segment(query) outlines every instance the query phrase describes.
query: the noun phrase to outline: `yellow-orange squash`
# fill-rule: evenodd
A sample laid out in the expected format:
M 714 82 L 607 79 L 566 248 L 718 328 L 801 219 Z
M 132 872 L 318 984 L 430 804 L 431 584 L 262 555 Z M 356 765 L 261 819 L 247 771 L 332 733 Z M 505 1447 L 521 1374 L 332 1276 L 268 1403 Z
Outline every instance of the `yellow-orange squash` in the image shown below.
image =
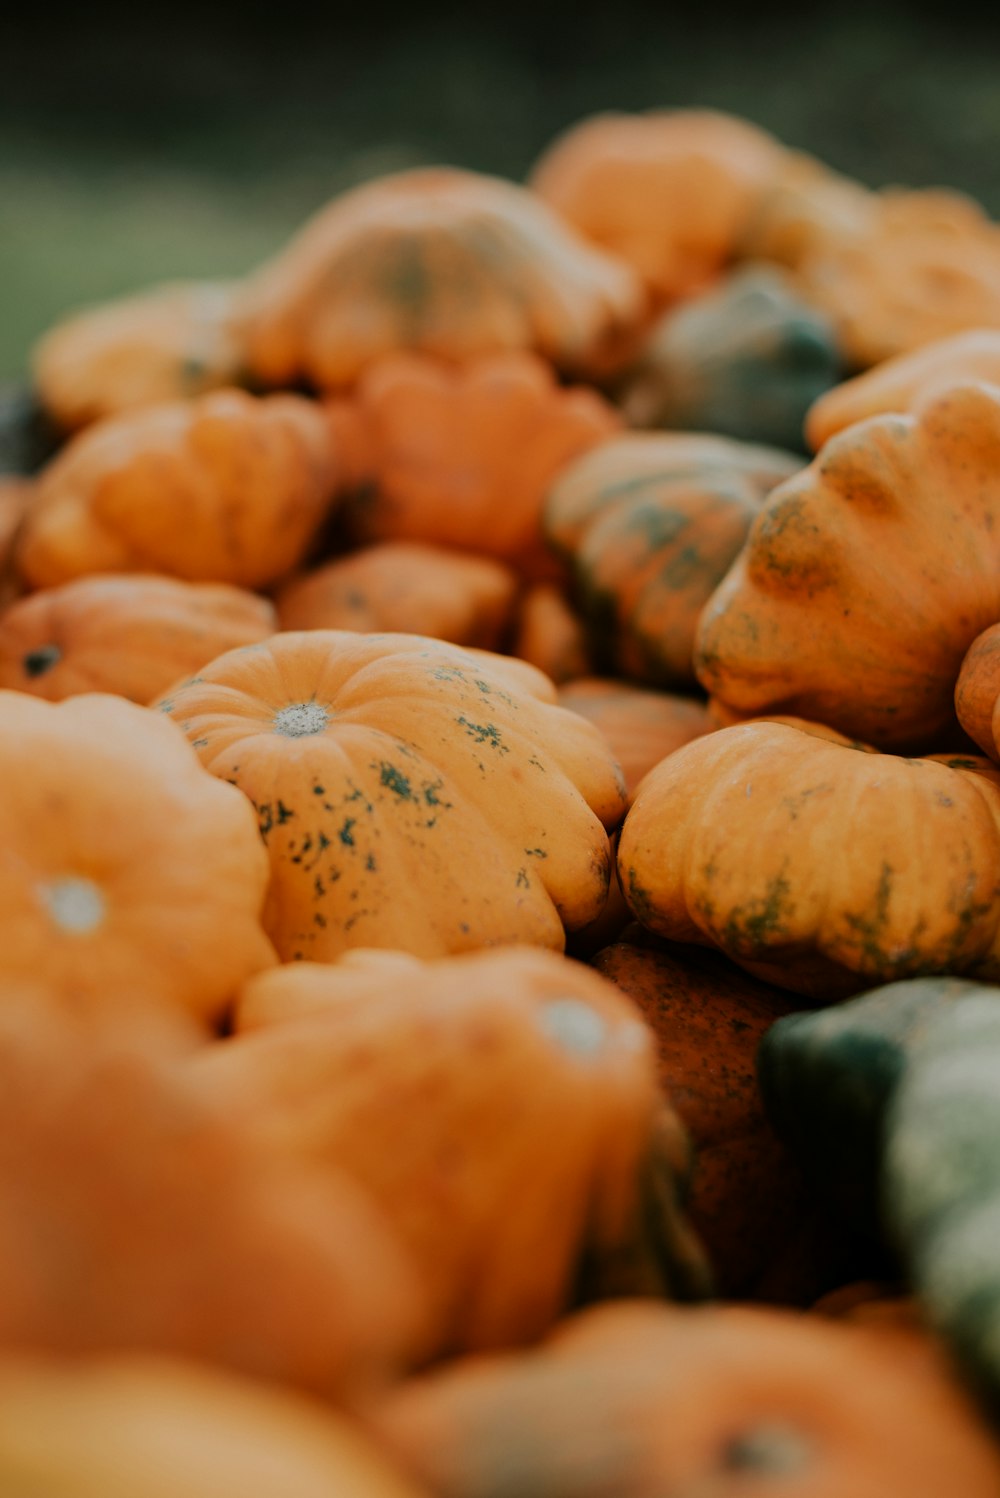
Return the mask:
M 267 600 L 248 591 L 221 584 L 191 583 L 152 574 L 110 574 L 89 576 L 24 597 L 0 615 L 0 687 L 19 690 L 54 701 L 85 692 L 113 693 L 145 705 L 180 678 L 186 677 L 224 651 L 264 639 L 278 627 L 274 608 Z
M 554 564 L 541 536 L 540 515 L 546 492 L 564 466 L 619 429 L 620 417 L 594 389 L 561 389 L 545 361 L 526 353 L 481 358 L 458 370 L 417 355 L 398 355 L 381 361 L 363 377 L 353 398 L 330 403 L 335 445 L 348 461 L 354 498 L 348 495 L 339 518 L 354 540 L 415 540 L 493 556 L 536 574 L 552 573 Z
M 254 805 L 273 869 L 264 923 L 283 958 L 328 959 L 353 946 L 399 947 L 427 957 L 515 941 L 562 948 L 565 931 L 589 922 L 605 903 L 611 863 L 607 837 L 625 809 L 620 772 L 596 727 L 555 704 L 554 685 L 526 664 L 416 636 L 313 631 L 278 634 L 265 643 L 220 657 L 161 704 L 184 729 L 208 770 L 239 787 Z
M 0 1017 L 0 1060 L 4 1079 L 0 1112 L 0 1349 L 69 1355 L 128 1350 L 177 1354 L 343 1397 L 397 1374 L 410 1362 L 426 1331 L 416 1275 L 375 1206 L 341 1172 L 277 1151 L 194 1086 L 180 1057 L 155 1057 L 127 1025 L 81 1037 L 50 1011 L 6 1007 Z
M 859 752 L 849 743 L 824 739 L 785 724 L 758 722 L 722 729 L 681 748 L 645 777 L 622 827 L 618 851 L 619 875 L 627 901 L 642 924 L 668 939 L 715 946 L 749 971 L 777 985 L 821 1000 L 844 996 L 874 982 L 934 973 L 970 974 L 992 982 L 1000 975 L 1000 773 L 962 758 L 950 764 Z
M 711 282 L 728 262 L 757 197 L 782 161 L 783 149 L 773 137 L 749 122 L 712 110 L 655 110 L 639 115 L 604 113 L 577 123 L 550 145 L 533 169 L 531 184 L 537 193 L 589 239 L 630 263 L 641 275 L 658 303 L 667 303 L 694 294 Z
M 543 1348 L 529 1353 L 477 1359 L 419 1378 L 393 1392 L 370 1416 L 377 1438 L 440 1498 L 529 1498 L 751 1498 L 945 1498 L 991 1498 L 1000 1488 L 1000 1460 L 994 1438 L 938 1344 L 925 1333 L 905 1326 L 841 1324 L 818 1316 L 739 1306 L 694 1308 L 625 1304 L 592 1309 L 566 1321 Z
M 843 429 L 876 414 L 912 411 L 946 385 L 980 380 L 1000 386 L 1000 328 L 972 330 L 930 343 L 887 360 L 828 391 L 817 400 L 808 412 L 804 431 L 814 451 Z
M 1000 711 L 1000 624 L 993 624 L 974 640 L 962 663 L 956 687 L 955 703 L 959 721 L 972 740 L 994 761 L 1000 760 Z
M 260 923 L 269 867 L 246 798 L 206 773 L 177 727 L 147 710 L 108 695 L 84 695 L 53 705 L 21 692 L 0 693 L 0 780 L 8 789 L 0 805 L 0 981 L 42 982 L 59 994 L 71 1012 L 103 1014 L 159 1003 L 209 1022 L 220 1015 L 239 983 L 276 960 Z
M 640 282 L 628 266 L 588 244 L 532 193 L 512 182 L 452 167 L 426 167 L 386 176 L 346 192 L 321 209 L 281 253 L 248 279 L 239 298 L 239 325 L 249 371 L 267 385 L 286 385 L 304 378 L 325 389 L 350 387 L 366 367 L 388 354 L 408 350 L 459 362 L 490 353 L 532 349 L 568 373 L 583 375 L 602 369 L 645 316 L 645 300 Z
M 632 795 L 645 773 L 678 748 L 713 729 L 706 705 L 695 699 L 639 687 L 621 681 L 583 677 L 566 683 L 559 691 L 560 703 L 592 721 L 602 732 L 622 769 L 628 794 Z
M 557 685 L 588 675 L 591 669 L 591 658 L 585 625 L 560 586 L 552 582 L 535 584 L 524 591 L 517 605 L 511 654 L 541 670 Z
M 11 1498 L 186 1498 L 357 1498 L 420 1498 L 420 1492 L 343 1417 L 295 1394 L 179 1360 L 130 1357 L 60 1362 L 11 1357 L 0 1363 L 0 1490 Z
M 771 493 L 749 534 L 745 549 L 700 616 L 694 663 L 703 686 L 727 707 L 744 716 L 791 713 L 829 724 L 849 736 L 886 748 L 931 748 L 955 726 L 953 698 L 962 658 L 976 636 L 1000 617 L 1000 528 L 995 523 L 1000 494 L 1000 387 L 976 383 L 948 387 L 908 415 L 880 415 L 848 428 L 830 440 L 809 467 Z
M 74 429 L 127 410 L 199 396 L 209 390 L 238 383 L 241 367 L 241 350 L 232 323 L 234 283 L 193 282 L 167 284 L 79 312 L 58 323 L 42 337 L 32 352 L 33 383 L 43 407 L 59 428 Z
M 600 670 L 660 687 L 693 684 L 692 648 L 700 612 L 738 553 L 769 489 L 798 470 L 802 460 L 778 450 L 741 443 L 723 437 L 688 433 L 631 433 L 609 439 L 568 466 L 551 489 L 542 516 L 547 541 L 570 563 L 574 599 L 588 626 L 591 648 Z
M 857 241 L 870 233 L 880 205 L 879 195 L 850 178 L 833 171 L 822 162 L 804 152 L 787 151 L 757 197 L 739 238 L 738 253 L 740 260 L 770 261 L 794 270 L 813 252 L 844 241 Z
M 328 426 L 318 405 L 288 393 L 262 398 L 227 389 L 193 400 L 154 407 L 103 421 L 77 435 L 42 471 L 18 540 L 15 561 L 31 587 L 50 587 L 93 572 L 158 571 L 188 580 L 225 582 L 253 588 L 279 580 L 301 560 L 331 505 L 336 476 Z
M 651 1034 L 620 992 L 592 971 L 558 954 L 524 948 L 474 954 L 427 963 L 396 953 L 355 953 L 344 964 L 290 964 L 244 990 L 235 1023 L 254 1027 L 191 1057 L 186 1071 L 231 1119 L 279 1153 L 346 1171 L 390 1220 L 422 1277 L 431 1327 L 426 1356 L 522 1343 L 540 1336 L 582 1291 L 691 1294 L 706 1287 L 703 1256 L 676 1204 L 677 1181 L 687 1167 L 686 1139 L 656 1086 Z

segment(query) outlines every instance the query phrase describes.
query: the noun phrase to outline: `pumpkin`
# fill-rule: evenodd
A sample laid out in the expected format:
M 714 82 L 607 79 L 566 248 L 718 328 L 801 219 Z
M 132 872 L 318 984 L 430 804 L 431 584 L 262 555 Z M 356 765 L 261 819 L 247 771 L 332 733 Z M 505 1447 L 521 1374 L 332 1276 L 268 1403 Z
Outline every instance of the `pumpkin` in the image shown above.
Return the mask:
M 881 1174 L 887 1113 L 894 1091 L 925 1044 L 929 1024 L 938 1013 L 981 991 L 973 981 L 939 976 L 887 984 L 825 1010 L 788 1015 L 774 1024 L 761 1041 L 757 1061 L 761 1092 L 768 1116 L 832 1210 L 869 1244 L 885 1241 L 880 1202 Z
M 1000 1413 L 1000 1357 L 998 1353 L 998 1267 L 996 1254 L 998 1207 L 997 1159 L 1000 1130 L 998 1045 L 1000 1041 L 1000 988 L 975 990 L 929 1018 L 920 1048 L 888 1101 L 880 1201 L 887 1230 L 906 1267 L 908 1281 L 928 1322 L 942 1335 L 979 1394 L 995 1423 Z
M 559 703 L 590 720 L 600 729 L 622 769 L 628 794 L 632 794 L 645 774 L 674 750 L 709 731 L 712 727 L 705 704 L 692 698 L 637 687 L 625 682 L 591 677 L 582 677 L 565 683 L 559 691 Z
M 739 260 L 772 262 L 793 271 L 813 253 L 829 245 L 861 240 L 870 234 L 881 203 L 880 196 L 805 152 L 786 151 L 756 199 L 739 237 L 737 249 Z
M 235 1038 L 196 1053 L 186 1071 L 227 1115 L 280 1154 L 347 1172 L 389 1219 L 422 1278 L 430 1326 L 427 1357 L 531 1341 L 582 1293 L 702 1293 L 706 1287 L 705 1261 L 675 1200 L 688 1164 L 686 1139 L 656 1087 L 651 1037 L 639 1017 L 612 985 L 568 958 L 531 948 L 478 953 L 426 963 L 397 953 L 355 953 L 343 964 L 298 963 L 275 970 L 272 981 L 247 985 L 237 1009 Z
M 263 644 L 221 656 L 160 704 L 183 727 L 207 770 L 239 787 L 254 805 L 273 870 L 264 923 L 282 958 L 328 960 L 353 946 L 397 947 L 428 957 L 503 943 L 525 942 L 562 949 L 565 931 L 586 924 L 603 908 L 610 878 L 608 834 L 625 809 L 620 771 L 594 725 L 556 705 L 552 682 L 525 664 L 417 636 L 313 631 L 278 634 Z
M 572 595 L 587 624 L 598 672 L 623 675 L 656 687 L 693 685 L 692 648 L 700 612 L 739 552 L 767 490 L 802 466 L 794 456 L 775 450 L 737 443 L 724 437 L 690 434 L 631 433 L 611 439 L 566 467 L 550 492 L 543 513 L 543 527 L 550 543 L 572 567 Z
M 80 1037 L 51 1011 L 5 1006 L 0 1021 L 0 1060 L 3 1070 L 0 1141 L 0 1349 L 77 1356 L 94 1352 L 143 1351 L 185 1356 L 352 1400 L 408 1365 L 425 1334 L 418 1280 L 380 1213 L 346 1176 L 271 1149 L 188 1080 L 189 1056 L 152 1053 L 146 1036 L 125 1026 Z
M 606 113 L 586 118 L 555 139 L 535 165 L 529 181 L 536 192 L 587 238 L 626 261 L 639 272 L 657 303 L 666 304 L 695 294 L 716 279 L 733 255 L 738 238 L 758 196 L 782 161 L 783 149 L 772 136 L 748 122 L 713 110 L 653 110 L 637 115 Z
M 156 575 L 110 574 L 89 576 L 25 597 L 0 614 L 0 686 L 55 700 L 86 692 L 116 693 L 142 705 L 148 703 L 178 679 L 189 675 L 223 651 L 266 638 L 276 629 L 276 614 L 270 603 L 255 594 L 222 584 L 190 583 Z
M 140 707 L 111 696 L 85 695 L 54 705 L 17 691 L 0 691 L 0 780 L 17 791 L 0 805 L 0 982 L 41 982 L 56 991 L 70 1013 L 100 1017 L 151 1004 L 179 1010 L 205 1023 L 217 1020 L 241 980 L 275 962 L 274 952 L 259 923 L 269 874 L 254 817 L 243 796 L 206 773 L 177 727 Z
M 621 419 L 595 390 L 558 387 L 550 367 L 528 352 L 483 357 L 457 370 L 413 354 L 384 359 L 364 375 L 353 398 L 329 403 L 335 446 L 347 455 L 351 487 L 338 518 L 352 541 L 411 540 L 491 555 L 538 577 L 551 576 L 555 567 L 540 534 L 540 512 L 548 487 L 568 463 L 617 430 Z
M 813 1315 L 741 1306 L 677 1307 L 627 1304 L 594 1308 L 566 1321 L 538 1351 L 468 1360 L 403 1384 L 373 1408 L 368 1422 L 380 1444 L 440 1498 L 598 1498 L 710 1498 L 887 1498 L 888 1493 L 928 1498 L 959 1492 L 966 1498 L 991 1498 L 1000 1484 L 1000 1458 L 992 1435 L 959 1383 L 952 1364 L 928 1334 L 907 1327 L 842 1324 Z
M 634 366 L 626 373 L 618 398 L 630 426 L 715 431 L 737 439 L 795 449 L 802 446 L 802 427 L 807 409 L 839 379 L 841 360 L 831 322 L 798 297 L 789 278 L 776 267 L 757 266 L 737 269 L 716 286 L 668 311 L 653 329 Z
M 448 167 L 425 167 L 385 176 L 343 193 L 323 208 L 275 258 L 249 277 L 238 299 L 238 324 L 250 373 L 266 385 L 288 385 L 305 378 L 324 390 L 350 387 L 367 367 L 388 354 L 408 350 L 460 363 L 485 354 L 533 350 L 565 372 L 586 377 L 614 362 L 646 313 L 641 283 L 628 266 L 590 246 L 525 187 L 482 174 Z
M 994 624 L 977 636 L 963 659 L 956 686 L 955 703 L 959 721 L 972 740 L 993 760 L 1000 760 L 1000 748 L 994 723 L 1000 728 L 997 706 L 1000 701 L 1000 624 Z
M 543 671 L 557 685 L 574 681 L 589 674 L 591 667 L 590 653 L 585 626 L 561 588 L 553 583 L 537 583 L 524 591 L 517 605 L 511 654 Z
M 93 572 L 159 571 L 190 581 L 216 581 L 257 588 L 280 579 L 301 561 L 329 508 L 337 480 L 327 424 L 316 404 L 288 394 L 260 398 L 228 389 L 191 401 L 153 407 L 98 423 L 75 437 L 42 471 L 18 541 L 15 560 L 30 587 L 51 587 Z
M 777 1257 L 795 1222 L 803 1216 L 802 1186 L 788 1152 L 763 1114 L 755 1070 L 755 1050 L 776 1019 L 790 1011 L 789 996 L 754 980 L 715 954 L 690 948 L 643 945 L 625 938 L 597 953 L 592 962 L 597 971 L 615 983 L 639 1009 L 656 1038 L 659 1081 L 691 1137 L 695 1162 L 687 1208 L 692 1223 L 708 1251 L 716 1284 L 722 1295 L 746 1293 Z
M 786 724 L 759 722 L 719 730 L 682 747 L 648 774 L 636 794 L 619 836 L 618 867 L 625 898 L 642 925 L 671 940 L 714 946 L 750 972 L 783 988 L 820 1000 L 843 998 L 868 984 L 934 973 L 968 974 L 989 981 L 1000 976 L 1000 910 L 994 895 L 1000 881 L 1000 773 L 857 751 L 850 743 L 820 738 Z
M 1000 617 L 1000 533 L 993 522 L 1000 493 L 1000 387 L 975 383 L 949 387 L 908 415 L 878 415 L 845 430 L 829 441 L 810 466 L 770 494 L 750 532 L 745 549 L 703 610 L 695 648 L 695 669 L 704 688 L 739 715 L 795 714 L 831 725 L 847 735 L 887 749 L 939 748 L 942 737 L 956 730 L 953 694 L 963 656 L 977 635 Z
M 842 429 L 878 414 L 911 411 L 947 385 L 979 380 L 1000 386 L 1000 330 L 978 329 L 933 342 L 887 360 L 820 395 L 806 416 L 805 431 L 811 449 L 816 450 Z
M 166 284 L 73 314 L 50 329 L 32 349 L 33 385 L 43 408 L 60 429 L 72 430 L 128 410 L 199 396 L 208 391 L 240 382 L 241 352 L 232 322 L 235 283 L 196 282 Z
M 22 1358 L 0 1362 L 0 1490 L 16 1498 L 179 1498 L 331 1498 L 419 1498 L 419 1493 L 345 1418 L 292 1393 L 177 1360 L 125 1357 L 62 1363 Z
M 867 233 L 819 240 L 797 268 L 798 282 L 804 298 L 832 319 L 849 367 L 862 370 L 935 341 L 971 329 L 1000 327 L 1000 230 L 973 200 L 955 191 L 883 192 Z
M 500 643 L 514 606 L 517 577 L 508 567 L 488 557 L 460 554 L 438 546 L 412 541 L 379 543 L 337 558 L 284 584 L 275 597 L 282 630 L 349 629 L 361 632 L 400 632 L 421 634 L 476 648 L 495 649 Z

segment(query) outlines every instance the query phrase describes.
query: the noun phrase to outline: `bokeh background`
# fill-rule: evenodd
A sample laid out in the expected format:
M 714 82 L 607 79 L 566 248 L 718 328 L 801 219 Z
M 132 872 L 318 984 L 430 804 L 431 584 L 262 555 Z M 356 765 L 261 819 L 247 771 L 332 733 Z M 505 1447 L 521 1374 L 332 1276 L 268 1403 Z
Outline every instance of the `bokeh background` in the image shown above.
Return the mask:
M 166 278 L 242 274 L 278 247 L 331 193 L 384 171 L 441 161 L 520 178 L 552 136 L 590 111 L 702 105 L 734 111 L 869 184 L 951 185 L 971 193 L 1000 218 L 1000 11 L 942 0 L 936 5 L 802 5 L 801 9 L 616 1 L 579 10 L 515 0 L 483 7 L 391 6 L 372 0 L 316 12 L 290 5 L 95 2 L 88 5 L 19 9 L 0 23 L 0 381 L 22 379 L 32 339 L 66 310 Z

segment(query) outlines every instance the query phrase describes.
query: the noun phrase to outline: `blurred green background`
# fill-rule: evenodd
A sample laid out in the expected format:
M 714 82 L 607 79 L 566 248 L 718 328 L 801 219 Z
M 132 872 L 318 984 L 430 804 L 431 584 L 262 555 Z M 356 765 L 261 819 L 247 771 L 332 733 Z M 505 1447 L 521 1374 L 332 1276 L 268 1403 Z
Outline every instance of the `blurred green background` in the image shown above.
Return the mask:
M 803 7 L 802 14 L 759 7 L 746 15 L 715 6 L 690 10 L 615 0 L 571 19 L 567 9 L 515 1 L 479 14 L 432 6 L 404 11 L 375 3 L 313 17 L 302 9 L 165 6 L 98 4 L 10 16 L 0 26 L 0 380 L 23 376 L 31 340 L 66 310 L 162 279 L 242 274 L 279 246 L 310 212 L 337 190 L 386 170 L 439 160 L 520 178 L 554 134 L 593 110 L 704 105 L 741 114 L 867 183 L 948 184 L 972 193 L 1000 218 L 1000 15 L 984 20 L 958 6 Z

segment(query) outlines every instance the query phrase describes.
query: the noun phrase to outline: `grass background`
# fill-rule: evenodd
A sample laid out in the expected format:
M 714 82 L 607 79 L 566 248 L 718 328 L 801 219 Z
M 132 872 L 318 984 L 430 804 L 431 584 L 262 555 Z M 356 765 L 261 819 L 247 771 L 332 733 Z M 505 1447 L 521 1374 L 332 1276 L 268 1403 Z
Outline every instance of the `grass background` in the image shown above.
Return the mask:
M 950 185 L 972 193 L 1000 218 L 1000 14 L 985 21 L 961 6 L 813 7 L 794 13 L 757 7 L 752 14 L 613 0 L 570 21 L 567 10 L 519 0 L 479 13 L 438 5 L 403 11 L 377 3 L 313 16 L 303 10 L 146 4 L 118 5 L 97 4 L 8 16 L 0 31 L 0 380 L 23 377 L 31 341 L 69 309 L 170 277 L 240 275 L 274 250 L 333 192 L 384 171 L 437 160 L 520 178 L 554 134 L 593 110 L 708 105 L 741 114 L 869 184 Z

